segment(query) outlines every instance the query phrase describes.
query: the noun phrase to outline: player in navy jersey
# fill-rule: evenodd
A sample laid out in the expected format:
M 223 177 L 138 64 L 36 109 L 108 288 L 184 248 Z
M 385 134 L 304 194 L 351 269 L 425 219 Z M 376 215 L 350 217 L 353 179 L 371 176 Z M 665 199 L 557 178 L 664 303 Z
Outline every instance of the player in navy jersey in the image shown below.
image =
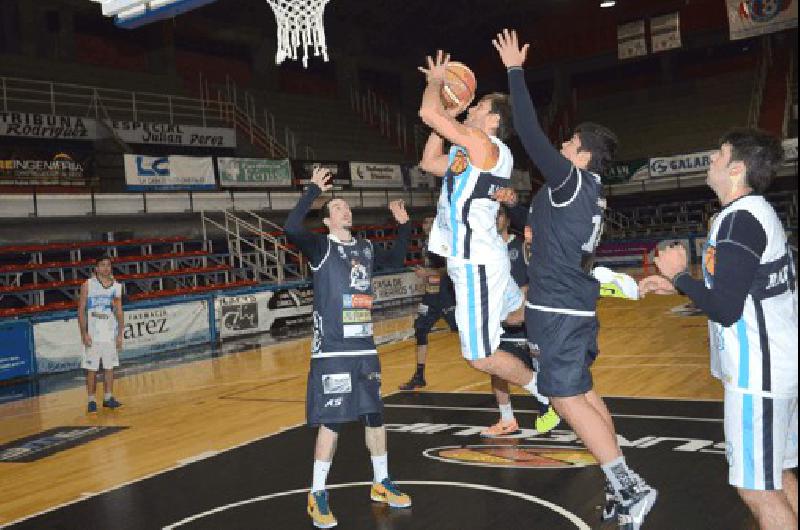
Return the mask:
M 512 276 L 524 294 L 527 289 L 528 281 L 529 246 L 523 238 L 509 232 L 510 221 L 505 206 L 500 206 L 497 218 L 497 229 L 507 246 Z M 481 432 L 482 436 L 491 437 L 518 433 L 519 428 L 510 399 L 509 382 L 496 376 L 491 376 L 491 386 L 497 401 L 501 417 L 499 421 Z M 529 346 L 524 324 L 512 326 L 504 324 L 501 338 L 500 349 L 517 357 L 529 368 L 535 371 L 534 362 Z M 558 426 L 560 419 L 548 406 L 549 400 L 539 394 L 535 394 L 539 413 L 537 432 L 546 433 Z M 546 422 L 539 422 L 541 417 Z
M 343 199 L 333 198 L 323 206 L 324 222 L 329 235 L 314 234 L 303 227 L 303 221 L 315 199 L 332 188 L 330 172 L 323 168 L 316 168 L 308 188 L 288 217 L 285 228 L 289 240 L 298 246 L 306 257 L 313 272 L 313 333 L 311 359 L 307 390 L 307 424 L 318 428 L 312 484 L 308 497 L 308 513 L 317 528 L 330 528 L 338 524 L 330 509 L 325 483 L 335 451 L 339 432 L 343 423 L 361 420 L 365 426 L 365 437 L 372 461 L 374 475 L 370 498 L 396 508 L 410 507 L 411 499 L 399 490 L 389 477 L 382 399 L 380 394 L 381 370 L 373 335 L 372 302 L 372 272 L 378 268 L 398 268 L 403 266 L 411 228 L 408 215 L 401 201 L 394 201 L 388 206 L 399 225 L 398 236 L 391 250 L 375 249 L 369 240 L 354 238 L 351 233 L 352 214 L 348 204 Z
M 419 69 L 426 75 L 427 83 L 419 112 L 421 119 L 433 129 L 425 146 L 420 166 L 427 172 L 443 177 L 435 222 L 432 228 L 428 249 L 447 259 L 447 272 L 453 282 L 456 299 L 456 319 L 459 331 L 462 355 L 472 367 L 522 387 L 532 394 L 536 393 L 536 377 L 532 370 L 513 355 L 499 348 L 503 321 L 520 324 L 524 307 L 522 294 L 511 276 L 506 246 L 496 230 L 496 218 L 499 205 L 493 197 L 497 190 L 510 186 L 513 157 L 503 140 L 512 133 L 508 95 L 496 93 L 485 96 L 467 109 L 471 102 L 466 102 L 459 108 L 447 110 L 443 107 L 440 96 L 450 55 L 438 51 L 436 58 L 427 57 L 427 66 Z M 445 139 L 453 144 L 448 152 L 443 151 Z M 467 110 L 466 117 L 460 123 L 455 117 Z
M 400 390 L 411 390 L 427 386 L 424 374 L 428 350 L 428 336 L 436 322 L 441 318 L 445 319 L 452 332 L 457 330 L 455 319 L 455 299 L 452 282 L 446 272 L 444 259 L 427 249 L 428 237 L 435 218 L 425 217 L 422 227 L 426 238 L 423 245 L 422 254 L 423 265 L 415 270 L 416 275 L 423 280 L 425 292 L 418 308 L 418 314 L 414 321 L 416 345 L 416 358 L 417 362 L 415 371 L 410 379 L 399 387 Z
M 593 389 L 590 367 L 597 354 L 597 332 L 596 304 L 599 297 L 599 283 L 590 274 L 595 249 L 602 232 L 605 201 L 599 173 L 613 156 L 617 141 L 613 133 L 604 127 L 594 124 L 580 124 L 571 138 L 563 143 L 560 151 L 554 148 L 539 124 L 535 109 L 525 82 L 523 68 L 529 45 L 519 46 L 516 32 L 505 30 L 492 42 L 508 72 L 515 128 L 526 151 L 545 179 L 545 184 L 534 197 L 529 210 L 528 220 L 533 236 L 525 319 L 530 342 L 539 350 L 539 391 L 549 398 L 559 415 L 566 420 L 600 464 L 606 476 L 606 506 L 603 512 L 603 519 L 616 515 L 623 530 L 639 529 L 656 500 L 657 492 L 628 467 L 619 446 L 612 418 L 602 399 Z M 510 204 L 516 203 L 516 195 L 509 189 L 496 194 L 496 198 Z
M 654 262 L 662 276 L 652 276 L 640 281 L 640 292 L 674 293 L 678 290 L 688 296 L 696 306 L 708 315 L 712 374 L 724 383 L 724 424 L 729 464 L 729 483 L 735 487 L 756 518 L 761 529 L 797 529 L 797 479 L 792 469 L 798 466 L 798 305 L 796 271 L 784 229 L 775 211 L 763 196 L 783 158 L 781 142 L 768 134 L 750 129 L 739 129 L 722 136 L 719 150 L 712 154 L 706 182 L 717 196 L 722 207 L 709 229 L 702 262 L 703 280 L 694 279 L 689 273 L 687 255 L 683 245 L 669 246 L 660 251 Z

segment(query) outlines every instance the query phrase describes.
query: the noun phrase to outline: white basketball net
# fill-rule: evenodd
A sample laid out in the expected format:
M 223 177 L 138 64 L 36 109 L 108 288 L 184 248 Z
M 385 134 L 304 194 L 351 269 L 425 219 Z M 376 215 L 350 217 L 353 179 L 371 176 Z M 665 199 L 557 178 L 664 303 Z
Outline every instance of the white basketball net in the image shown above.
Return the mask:
M 285 59 L 298 60 L 298 47 L 303 47 L 303 67 L 308 67 L 309 48 L 313 48 L 314 56 L 321 56 L 327 63 L 328 59 L 323 21 L 324 9 L 329 0 L 267 0 L 276 17 L 278 32 L 277 31 L 278 46 L 276 54 L 276 63 L 281 64 Z

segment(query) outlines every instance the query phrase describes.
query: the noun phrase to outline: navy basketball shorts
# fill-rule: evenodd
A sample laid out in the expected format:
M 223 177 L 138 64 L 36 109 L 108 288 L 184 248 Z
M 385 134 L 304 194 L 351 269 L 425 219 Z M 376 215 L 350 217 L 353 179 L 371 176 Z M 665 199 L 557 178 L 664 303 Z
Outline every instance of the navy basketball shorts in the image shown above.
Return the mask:
M 569 397 L 584 394 L 592 389 L 593 383 L 590 368 L 598 354 L 597 341 L 599 325 L 596 316 L 581 316 L 544 311 L 527 307 L 525 318 L 529 341 L 532 348 L 539 350 L 538 388 L 541 394 L 547 397 Z
M 378 355 L 360 355 L 358 356 L 344 356 L 312 359 L 307 384 L 306 414 L 307 424 L 311 426 L 325 424 L 355 422 L 364 415 L 384 412 L 381 394 L 381 369 Z

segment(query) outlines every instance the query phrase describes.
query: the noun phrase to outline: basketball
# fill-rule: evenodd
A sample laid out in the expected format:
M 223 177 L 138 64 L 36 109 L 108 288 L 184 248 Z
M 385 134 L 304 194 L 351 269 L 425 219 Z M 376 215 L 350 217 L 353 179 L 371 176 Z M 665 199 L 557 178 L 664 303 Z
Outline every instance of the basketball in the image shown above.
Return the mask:
M 471 69 L 462 63 L 458 62 L 449 62 L 447 68 L 441 95 L 443 104 L 446 109 L 451 109 L 470 103 L 474 97 L 477 85 L 476 78 Z

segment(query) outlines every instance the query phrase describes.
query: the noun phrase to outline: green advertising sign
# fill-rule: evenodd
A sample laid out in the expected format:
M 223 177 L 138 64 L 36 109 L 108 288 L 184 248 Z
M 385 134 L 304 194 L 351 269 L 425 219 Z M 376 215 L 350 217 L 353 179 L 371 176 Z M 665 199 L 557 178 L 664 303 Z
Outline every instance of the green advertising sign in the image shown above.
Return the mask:
M 220 182 L 220 187 L 261 187 L 292 186 L 292 174 L 289 159 L 276 160 L 241 158 L 217 158 L 217 162 Z

